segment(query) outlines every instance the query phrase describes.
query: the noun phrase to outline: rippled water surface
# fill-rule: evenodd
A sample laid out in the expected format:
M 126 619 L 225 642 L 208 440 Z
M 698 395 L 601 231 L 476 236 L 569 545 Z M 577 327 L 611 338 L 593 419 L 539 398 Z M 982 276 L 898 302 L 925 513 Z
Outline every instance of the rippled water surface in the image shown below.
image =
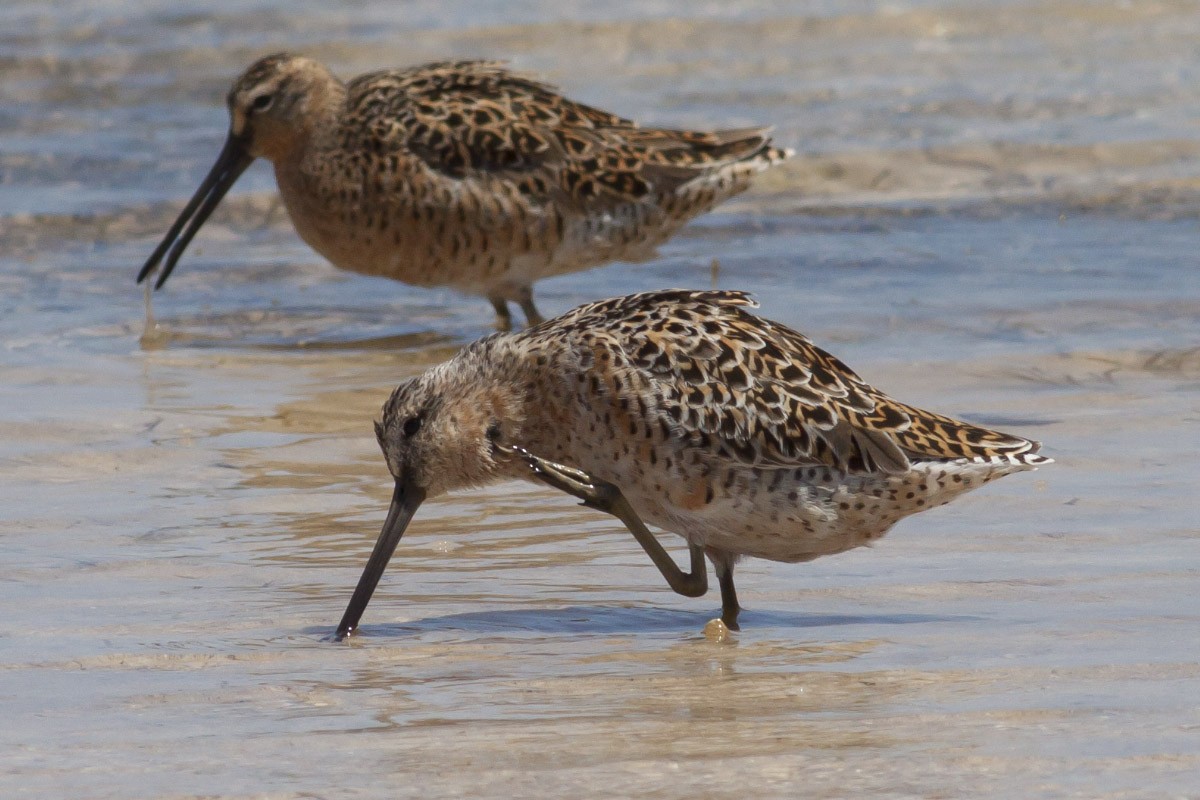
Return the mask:
M 1148 797 L 1200 797 L 1200 264 L 1200 3 L 1162 2 L 542 2 L 351 4 L 261 2 L 15 2 L 0 5 L 0 701 L 0 795 L 15 797 Z M 505 485 L 430 501 L 411 526 L 353 642 L 327 643 L 382 521 L 391 486 L 369 424 L 392 386 L 488 330 L 492 314 L 485 301 L 339 273 L 303 245 L 289 227 L 266 166 L 253 167 L 154 300 L 161 336 L 143 348 L 144 300 L 132 277 L 221 147 L 227 83 L 255 56 L 287 47 L 327 60 L 341 75 L 447 57 L 496 56 L 544 76 L 580 99 L 663 126 L 725 127 L 768 124 L 798 155 L 746 194 L 686 228 L 652 264 L 620 265 L 538 284 L 544 312 L 631 290 L 712 284 L 756 291 L 766 315 L 803 329 L 897 398 L 1041 439 L 1058 464 L 1002 480 L 947 507 L 905 521 L 877 546 L 799 566 L 750 561 L 738 569 L 745 631 L 721 644 L 700 633 L 719 600 L 677 598 L 618 524 L 536 485 Z

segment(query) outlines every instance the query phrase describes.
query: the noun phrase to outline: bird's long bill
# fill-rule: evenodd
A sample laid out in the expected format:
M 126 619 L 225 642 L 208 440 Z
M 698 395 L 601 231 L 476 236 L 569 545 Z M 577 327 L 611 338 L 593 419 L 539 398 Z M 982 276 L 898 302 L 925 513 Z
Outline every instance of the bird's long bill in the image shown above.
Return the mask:
M 142 283 L 157 267 L 165 254 L 166 261 L 155 285 L 156 290 L 164 284 L 187 246 L 230 188 L 255 158 L 248 152 L 245 140 L 231 133 L 212 168 L 199 187 L 140 271 L 136 283 Z
M 378 539 L 357 586 L 336 631 L 335 639 L 340 641 L 357 628 L 361 617 L 393 553 L 410 521 L 425 498 L 425 490 L 397 481 L 388 514 Z

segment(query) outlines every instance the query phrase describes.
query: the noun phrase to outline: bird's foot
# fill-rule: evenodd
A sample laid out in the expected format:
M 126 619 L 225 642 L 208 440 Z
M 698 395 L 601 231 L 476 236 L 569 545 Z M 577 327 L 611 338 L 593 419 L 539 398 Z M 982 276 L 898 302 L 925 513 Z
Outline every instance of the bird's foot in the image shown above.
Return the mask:
M 597 479 L 581 470 L 536 456 L 524 448 L 516 445 L 502 448 L 524 460 L 534 475 L 540 480 L 550 486 L 580 499 L 584 505 L 608 513 L 613 513 L 613 507 L 616 500 L 621 497 L 619 490 L 611 484 Z

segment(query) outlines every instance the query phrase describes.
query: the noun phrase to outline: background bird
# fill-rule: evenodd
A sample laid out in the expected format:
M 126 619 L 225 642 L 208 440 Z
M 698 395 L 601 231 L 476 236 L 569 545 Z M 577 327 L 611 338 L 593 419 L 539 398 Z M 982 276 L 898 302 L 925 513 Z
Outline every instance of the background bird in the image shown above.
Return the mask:
M 139 273 L 139 284 L 162 266 L 155 288 L 163 286 L 189 242 L 250 162 L 259 157 L 271 160 L 285 206 L 300 237 L 339 268 L 427 287 L 446 286 L 490 299 L 502 329 L 511 326 L 509 302 L 518 303 L 530 324 L 542 321 L 531 296 L 537 279 L 590 268 L 613 260 L 644 261 L 686 221 L 747 188 L 753 174 L 785 159 L 790 152 L 771 145 L 766 128 L 701 132 L 654 129 L 565 98 L 550 86 L 489 61 L 458 61 L 370 73 L 343 84 L 323 63 L 284 52 L 258 60 L 235 81 L 228 95 L 230 132 L 216 163 Z

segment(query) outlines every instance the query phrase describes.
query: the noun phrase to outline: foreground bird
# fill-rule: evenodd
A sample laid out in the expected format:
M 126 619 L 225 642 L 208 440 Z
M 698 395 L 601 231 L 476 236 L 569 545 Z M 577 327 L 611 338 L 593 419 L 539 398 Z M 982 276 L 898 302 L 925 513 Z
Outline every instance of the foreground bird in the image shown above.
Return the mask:
M 734 563 L 743 555 L 793 563 L 847 550 L 878 539 L 903 517 L 942 504 L 997 477 L 1050 462 L 1030 440 L 985 429 L 896 402 L 865 383 L 843 363 L 791 329 L 746 312 L 756 304 L 743 292 L 669 290 L 630 295 L 585 305 L 524 332 L 492 335 L 469 345 L 453 359 L 401 384 L 386 403 L 375 431 L 396 486 L 386 522 L 335 636 L 340 640 L 354 630 L 408 522 L 426 497 L 506 479 L 539 479 L 623 520 L 676 592 L 695 597 L 707 592 L 705 553 L 713 563 L 722 594 L 722 622 L 736 631 L 739 608 L 733 581 Z M 641 520 L 684 536 L 690 550 L 690 572 L 679 569 Z
M 280 53 L 256 61 L 235 82 L 226 99 L 231 119 L 228 137 L 215 165 L 137 276 L 139 284 L 162 266 L 155 288 L 163 286 L 187 245 L 243 171 L 259 156 L 273 162 L 280 193 L 298 234 L 337 267 L 426 287 L 446 286 L 490 299 L 502 329 L 512 325 L 508 302 L 518 303 L 530 325 L 542 321 L 532 299 L 532 284 L 538 279 L 593 267 L 615 260 L 644 261 L 685 222 L 747 188 L 753 174 L 785 159 L 789 152 L 772 146 L 764 128 L 701 132 L 641 128 L 634 122 L 565 98 L 549 86 L 486 61 L 449 62 L 367 74 L 344 83 L 319 61 Z

